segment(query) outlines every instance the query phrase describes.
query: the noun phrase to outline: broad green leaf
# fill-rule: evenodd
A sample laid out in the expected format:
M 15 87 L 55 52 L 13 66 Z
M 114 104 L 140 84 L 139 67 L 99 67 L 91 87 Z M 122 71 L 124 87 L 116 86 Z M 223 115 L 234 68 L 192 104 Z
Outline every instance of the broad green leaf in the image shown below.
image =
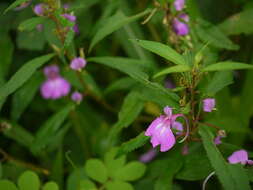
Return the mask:
M 220 72 L 216 72 L 211 80 L 208 84 L 204 91 L 206 94 L 210 95 L 214 95 L 219 91 L 223 89 L 225 87 L 233 83 L 233 77 L 232 72 L 228 71 L 222 71 Z
M 128 153 L 135 150 L 136 149 L 144 145 L 149 139 L 150 138 L 146 136 L 145 137 L 144 132 L 141 133 L 136 137 L 124 143 L 120 146 L 118 151 L 117 156 L 120 156 Z
M 60 128 L 72 109 L 75 107 L 71 104 L 70 104 L 66 106 L 65 107 L 55 114 L 44 123 L 37 132 L 36 135 L 35 141 L 31 144 L 31 148 L 32 152 L 37 153 L 42 149 L 46 147 L 55 137 L 55 136 L 60 129 Z
M 203 72 L 214 71 L 234 70 L 247 69 L 253 69 L 253 65 L 237 62 L 234 62 L 226 61 L 225 62 L 221 62 L 210 65 L 207 66 L 200 70 Z
M 95 159 L 91 159 L 87 161 L 85 165 L 85 171 L 88 176 L 94 180 L 100 182 L 100 183 L 104 183 L 106 182 L 108 178 L 108 174 L 107 169 L 103 162 L 101 160 Z
M 41 76 L 41 75 L 35 73 L 29 80 L 28 82 L 23 85 L 23 87 L 16 91 L 14 94 L 12 101 L 11 118 L 16 121 L 20 118 L 21 114 L 22 114 L 33 99 L 37 91 L 38 90 L 43 79 Z
M 103 27 L 99 28 L 99 29 L 91 41 L 91 44 L 89 50 L 90 52 L 92 49 L 97 43 L 110 34 L 119 29 L 125 25 L 131 22 L 135 21 L 144 16 L 150 12 L 151 11 L 147 10 L 136 15 L 129 17 L 125 16 L 122 12 L 118 11 L 116 14 L 109 18 L 108 19 L 104 24 Z
M 239 46 L 235 44 L 224 34 L 219 30 L 219 28 L 202 19 L 198 19 L 198 21 L 194 28 L 198 36 L 204 43 L 208 43 L 213 46 L 217 48 L 222 48 L 230 50 L 238 50 L 239 48 Z
M 111 181 L 107 183 L 106 184 L 106 190 L 134 190 L 133 186 L 131 184 L 121 181 Z
M 125 181 L 134 181 L 142 177 L 144 174 L 146 170 L 146 166 L 142 163 L 135 161 L 134 161 L 127 164 L 123 167 L 118 170 L 117 171 L 115 177 L 116 180 Z
M 0 88 L 0 102 L 9 95 L 16 91 L 19 88 L 31 77 L 36 70 L 51 59 L 54 55 L 55 54 L 49 54 L 44 56 L 38 57 L 28 62 L 23 66 L 13 75 L 9 81 Z
M 15 184 L 8 180 L 0 180 L 0 189 L 3 190 L 18 190 L 15 185 Z
M 246 190 L 250 190 L 249 181 L 247 178 L 243 179 L 242 181 L 240 176 L 247 176 L 244 171 L 240 167 L 231 165 L 225 161 L 223 157 L 215 145 L 213 141 L 214 137 L 208 128 L 201 126 L 200 125 L 199 132 L 199 133 L 203 141 L 204 147 L 206 151 L 212 165 L 215 170 L 215 172 L 222 185 L 225 190 L 239 190 L 243 189 Z
M 30 147 L 34 140 L 34 136 L 28 131 L 25 128 L 21 127 L 14 123 L 10 123 L 6 121 L 1 121 L 1 125 L 6 125 L 6 129 L 4 131 L 3 129 L 3 134 L 7 137 L 28 148 L 29 147 Z
M 167 45 L 157 42 L 153 41 L 141 40 L 131 40 L 135 43 L 136 43 L 142 47 L 166 59 L 168 59 L 167 60 L 179 65 L 186 65 L 186 63 L 183 57 L 184 56 L 182 56 L 170 47 Z
M 253 29 L 252 27 L 248 27 L 253 25 L 253 15 L 252 13 L 253 9 L 251 8 L 252 9 L 247 9 L 239 13 L 233 15 L 217 26 L 226 34 L 229 35 L 238 35 L 243 33 L 245 34 L 249 34 L 253 33 Z
M 20 176 L 18 180 L 18 184 L 19 190 L 28 190 L 30 189 L 35 190 L 39 190 L 40 186 L 40 180 L 37 174 L 31 171 L 27 171 L 25 172 Z
M 129 126 L 138 116 L 142 110 L 144 105 L 144 102 L 139 98 L 139 94 L 134 91 L 131 91 L 126 97 L 124 100 L 123 104 L 120 111 L 118 115 L 118 119 L 117 123 L 113 126 L 110 132 L 110 136 L 108 136 L 114 140 L 120 131 L 124 128 Z
M 118 170 L 123 167 L 126 161 L 126 157 L 125 155 L 118 158 L 116 158 L 116 155 L 118 151 L 118 148 L 114 148 L 112 149 L 108 152 L 105 155 L 104 161 L 108 171 L 108 176 L 112 178 L 116 178 L 115 177 L 117 170 Z
M 27 0 L 18 0 L 14 1 L 6 10 L 5 8 L 4 14 L 5 14 L 10 10 L 15 8 L 23 3 L 29 1 Z
M 96 186 L 91 180 L 85 179 L 86 180 L 81 180 L 80 183 L 78 190 L 96 190 Z
M 158 78 L 157 77 L 171 73 L 185 72 L 190 71 L 190 67 L 187 65 L 175 65 L 177 66 L 172 66 L 168 68 L 164 69 L 156 74 L 155 73 L 154 78 Z
M 147 65 L 147 61 L 140 60 L 136 59 L 123 58 L 119 57 L 94 57 L 86 59 L 90 62 L 93 62 L 100 63 L 118 70 L 129 75 L 131 77 L 137 81 L 145 85 L 146 87 L 151 89 L 155 91 L 160 91 L 171 99 L 172 100 L 170 101 L 179 100 L 179 98 L 175 93 L 171 92 L 171 90 L 165 88 L 159 84 L 148 80 L 148 75 L 143 71 L 148 68 L 144 65 Z
M 48 182 L 43 186 L 42 190 L 59 190 L 59 189 L 58 185 L 54 182 Z
M 46 17 L 34 17 L 29 19 L 28 19 L 24 21 L 21 23 L 20 24 L 18 27 L 19 30 L 22 31 L 30 31 L 34 29 L 35 29 L 38 24 L 42 24 L 46 19 Z

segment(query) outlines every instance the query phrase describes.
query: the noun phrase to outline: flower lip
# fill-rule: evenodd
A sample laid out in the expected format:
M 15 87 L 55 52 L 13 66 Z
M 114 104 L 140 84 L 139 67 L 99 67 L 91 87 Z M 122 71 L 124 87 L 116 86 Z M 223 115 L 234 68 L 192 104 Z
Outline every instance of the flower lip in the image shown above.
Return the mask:
M 214 98 L 207 98 L 203 100 L 203 111 L 206 112 L 212 112 L 215 108 L 215 106 L 216 102 Z
M 234 164 L 235 164 L 239 163 L 243 165 L 248 164 L 252 165 L 253 163 L 253 161 L 248 159 L 248 155 L 247 151 L 246 151 L 242 149 L 237 151 L 236 151 L 232 153 L 233 154 L 229 156 L 228 159 L 229 163 Z

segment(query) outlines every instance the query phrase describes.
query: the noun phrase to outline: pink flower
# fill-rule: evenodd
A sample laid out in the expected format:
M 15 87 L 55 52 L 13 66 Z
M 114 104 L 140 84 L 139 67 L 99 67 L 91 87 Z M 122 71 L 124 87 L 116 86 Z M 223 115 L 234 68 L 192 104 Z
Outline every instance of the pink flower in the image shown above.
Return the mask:
M 77 92 L 73 92 L 71 96 L 71 99 L 75 102 L 79 104 L 82 100 L 83 99 L 83 95 L 80 93 L 76 91 Z
M 187 22 L 189 22 L 189 18 L 188 15 L 184 14 L 181 14 L 177 17 L 179 18 L 174 18 L 173 23 L 173 29 L 176 34 L 180 36 L 184 36 L 188 34 L 189 32 L 189 28 L 188 24 L 184 23 Z M 179 20 L 181 19 L 184 21 Z
M 177 11 L 180 11 L 184 8 L 185 4 L 185 0 L 175 0 L 174 2 L 174 6 Z
M 215 99 L 213 98 L 207 98 L 203 100 L 203 108 L 204 112 L 212 112 L 214 110 L 215 106 Z
M 173 147 L 175 143 L 176 140 L 171 128 L 173 128 L 180 131 L 182 130 L 181 125 L 179 122 L 175 122 L 178 117 L 182 117 L 186 120 L 187 124 L 187 130 L 186 134 L 184 138 L 181 142 L 185 140 L 188 136 L 189 132 L 188 127 L 188 122 L 184 115 L 182 114 L 172 114 L 172 108 L 165 106 L 164 111 L 165 115 L 162 115 L 154 120 L 149 126 L 145 133 L 146 136 L 150 136 L 153 147 L 157 147 L 155 146 L 160 145 L 160 151 L 163 152 L 167 151 Z
M 231 154 L 228 158 L 229 163 L 234 164 L 241 163 L 243 165 L 248 164 L 253 165 L 253 161 L 248 159 L 248 155 L 247 151 L 243 150 L 240 150 L 233 152 L 232 155 Z
M 59 69 L 57 65 L 52 65 L 44 68 L 44 73 L 47 78 L 47 79 L 41 86 L 40 91 L 43 98 L 48 99 L 57 99 L 67 95 L 69 92 L 71 87 L 70 86 L 69 82 L 67 81 L 59 75 Z
M 226 136 L 226 132 L 224 130 L 220 130 L 219 129 L 218 134 L 214 140 L 214 142 L 217 146 L 218 145 L 222 143 L 221 138 L 227 137 Z
M 71 61 L 70 68 L 74 70 L 80 70 L 85 67 L 87 63 L 85 59 L 80 57 L 77 57 L 75 58 Z
M 44 3 L 40 3 L 36 5 L 35 6 L 33 9 L 34 13 L 39 16 L 43 16 L 45 11 L 45 4 Z
M 62 16 L 71 22 L 75 22 L 76 20 L 76 16 L 70 14 L 64 13 L 66 14 L 62 14 Z

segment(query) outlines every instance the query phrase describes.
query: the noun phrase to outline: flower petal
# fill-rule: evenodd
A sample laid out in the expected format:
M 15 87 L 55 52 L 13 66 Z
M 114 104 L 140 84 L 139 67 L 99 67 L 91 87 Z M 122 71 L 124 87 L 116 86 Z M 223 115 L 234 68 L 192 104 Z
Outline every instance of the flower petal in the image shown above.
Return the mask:
M 160 135 L 158 139 L 159 139 L 161 147 L 160 146 L 160 151 L 163 152 L 167 151 L 173 147 L 175 143 L 175 139 L 174 135 L 171 130 L 170 128 L 166 127 L 165 129 L 165 127 L 160 131 Z
M 154 132 L 154 130 L 155 130 L 157 126 L 162 125 L 163 125 L 164 120 L 164 116 L 159 116 L 161 117 L 156 118 L 149 126 L 145 133 L 146 136 L 152 136 Z
M 172 108 L 168 106 L 166 106 L 166 108 L 165 106 L 163 110 L 166 115 L 170 118 L 172 115 Z
M 243 150 L 238 150 L 240 151 L 236 151 L 230 156 L 228 158 L 229 163 L 234 164 L 239 163 L 243 164 L 243 165 L 247 163 L 248 159 L 248 155 L 247 151 Z

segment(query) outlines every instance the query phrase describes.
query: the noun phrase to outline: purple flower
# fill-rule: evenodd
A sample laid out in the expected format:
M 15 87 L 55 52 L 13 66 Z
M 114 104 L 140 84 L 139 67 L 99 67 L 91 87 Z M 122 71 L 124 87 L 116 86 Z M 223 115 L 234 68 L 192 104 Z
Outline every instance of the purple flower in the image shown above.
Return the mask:
M 71 61 L 70 68 L 74 70 L 80 70 L 84 67 L 85 67 L 87 63 L 85 59 L 80 57 L 77 57 L 75 58 Z
M 189 28 L 188 24 L 184 23 L 187 22 L 189 22 L 189 18 L 188 15 L 184 14 L 182 14 L 177 17 L 179 18 L 174 18 L 173 23 L 173 29 L 176 34 L 180 36 L 184 36 L 188 34 L 189 32 Z M 182 20 L 184 21 L 181 21 Z
M 151 161 L 156 157 L 157 153 L 158 152 L 154 149 L 150 149 L 149 151 L 140 156 L 139 161 L 144 162 L 142 163 L 147 163 Z
M 63 8 L 67 10 L 68 9 L 70 8 L 70 4 L 69 3 L 65 3 L 64 5 L 63 3 Z
M 227 137 L 226 136 L 226 132 L 224 130 L 220 130 L 219 129 L 218 134 L 214 140 L 214 142 L 217 146 L 218 145 L 222 143 L 221 138 Z
M 171 89 L 176 88 L 176 85 L 168 78 L 165 79 L 165 85 L 164 83 L 165 88 L 167 88 Z
M 39 16 L 43 16 L 45 11 L 45 4 L 44 3 L 40 3 L 36 5 L 35 6 L 33 9 L 34 13 Z
M 77 34 L 79 34 L 80 33 L 79 28 L 77 24 L 76 23 L 73 27 L 74 32 Z
M 62 14 L 62 16 L 71 22 L 73 22 L 73 24 L 76 20 L 76 16 L 70 14 L 64 13 L 66 14 Z
M 207 98 L 203 100 L 203 108 L 204 112 L 212 112 L 214 110 L 215 106 L 215 99 L 213 98 Z
M 248 159 L 248 155 L 247 151 L 243 150 L 240 150 L 233 152 L 232 155 L 231 154 L 228 158 L 229 163 L 234 164 L 240 163 L 244 165 L 247 164 L 253 165 L 253 161 Z
M 175 120 L 179 117 L 183 117 L 186 120 L 187 124 L 187 131 L 185 137 L 182 141 L 184 141 L 188 136 L 189 131 L 188 130 L 188 122 L 186 118 L 185 118 L 183 114 L 172 114 L 172 108 L 165 106 L 164 111 L 165 115 L 162 115 L 154 120 L 149 126 L 145 133 L 146 136 L 151 136 L 151 142 L 153 146 L 154 147 L 155 147 L 160 144 L 161 145 L 160 150 L 162 152 L 168 151 L 170 149 L 174 146 L 176 140 L 171 128 L 174 128 L 180 131 L 181 131 L 181 125 Z
M 83 98 L 83 96 L 80 92 L 76 91 L 77 92 L 73 92 L 71 96 L 71 99 L 75 102 L 79 104 L 82 100 Z
M 59 75 L 59 67 L 56 65 L 52 65 L 44 68 L 44 73 L 47 78 L 47 79 L 41 86 L 40 91 L 43 98 L 48 99 L 57 99 L 67 95 L 69 93 L 70 89 L 70 85 L 68 81 L 67 81 Z
M 19 11 L 29 6 L 32 0 L 28 0 L 25 2 L 21 3 L 21 5 L 20 5 L 13 10 Z
M 185 4 L 185 0 L 175 0 L 174 2 L 174 6 L 177 11 L 180 11 L 184 8 Z

